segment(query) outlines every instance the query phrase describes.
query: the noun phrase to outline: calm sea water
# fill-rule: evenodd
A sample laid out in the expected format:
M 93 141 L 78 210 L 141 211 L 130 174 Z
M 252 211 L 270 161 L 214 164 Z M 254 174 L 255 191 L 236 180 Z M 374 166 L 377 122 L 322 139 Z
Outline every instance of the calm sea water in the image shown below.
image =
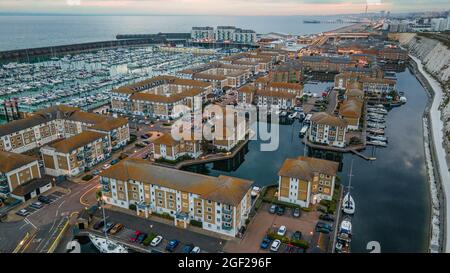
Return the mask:
M 408 99 L 407 104 L 391 110 L 388 115 L 386 134 L 389 140 L 388 147 L 373 149 L 368 147 L 364 153 L 376 156 L 377 161 L 366 161 L 354 154 L 334 155 L 342 158 L 342 169 L 339 173 L 342 185 L 348 185 L 348 175 L 352 159 L 353 163 L 352 195 L 355 200 L 357 210 L 352 222 L 353 226 L 352 252 L 369 252 L 366 248 L 368 241 L 378 241 L 381 245 L 381 252 L 427 252 L 429 231 L 430 203 L 424 156 L 422 122 L 422 114 L 425 108 L 427 97 L 423 88 L 414 76 L 408 70 L 397 74 L 399 91 L 404 91 Z M 260 140 L 251 141 L 248 145 L 249 150 L 242 160 L 236 160 L 232 162 L 222 162 L 214 166 L 210 164 L 195 167 L 190 170 L 216 175 L 225 174 L 253 180 L 257 186 L 276 184 L 278 180 L 278 171 L 285 158 L 294 158 L 304 154 L 304 146 L 297 135 L 301 127 L 298 121 L 291 125 L 283 125 L 280 129 L 280 144 L 278 150 L 273 152 L 260 152 Z M 307 85 L 304 89 L 319 93 L 324 90 L 329 84 L 322 83 L 317 85 Z M 231 170 L 223 170 L 229 166 Z
M 192 26 L 202 26 L 233 25 L 254 30 L 258 33 L 279 32 L 295 34 L 308 34 L 326 31 L 345 26 L 344 24 L 303 24 L 303 19 L 321 19 L 321 17 L 288 16 L 164 16 L 0 16 L 0 50 L 6 50 L 27 48 L 107 40 L 113 40 L 117 34 L 155 33 L 162 32 L 190 32 Z M 325 17 L 329 19 L 333 17 Z

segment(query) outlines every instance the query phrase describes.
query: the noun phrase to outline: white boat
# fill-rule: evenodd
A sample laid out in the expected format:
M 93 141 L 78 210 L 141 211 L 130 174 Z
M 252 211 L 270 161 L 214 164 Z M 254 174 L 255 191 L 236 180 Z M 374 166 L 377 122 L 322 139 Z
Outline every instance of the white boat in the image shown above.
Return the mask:
M 306 134 L 309 127 L 308 125 L 304 125 L 301 129 L 299 135 L 302 139 Z
M 382 141 L 377 140 L 373 140 L 371 141 L 367 141 L 366 144 L 376 146 L 386 147 L 387 145 L 387 143 Z
M 280 114 L 280 116 L 284 117 L 285 115 L 286 117 L 287 113 L 286 111 L 282 111 Z
M 349 242 L 351 241 L 352 231 L 352 224 L 349 218 L 345 218 L 341 223 L 338 235 L 338 239 L 343 240 L 341 241 Z
M 290 118 L 288 119 L 293 119 L 297 116 L 297 112 L 295 112 L 293 113 L 288 116 Z
M 367 138 L 371 140 L 375 140 L 384 142 L 388 142 L 388 141 L 387 137 L 382 136 L 378 135 L 367 135 Z
M 102 253 L 128 253 L 128 252 L 127 248 L 118 243 L 107 238 L 103 238 L 89 233 L 89 237 L 94 246 Z
M 342 204 L 342 208 L 343 212 L 349 215 L 353 215 L 355 212 L 355 203 L 353 198 L 351 195 L 351 186 L 352 170 L 353 162 L 352 160 L 351 167 L 349 176 L 349 180 L 348 191 L 344 197 L 343 200 Z
M 251 195 L 253 197 L 257 197 L 260 192 L 261 189 L 259 187 L 255 186 L 252 188 Z

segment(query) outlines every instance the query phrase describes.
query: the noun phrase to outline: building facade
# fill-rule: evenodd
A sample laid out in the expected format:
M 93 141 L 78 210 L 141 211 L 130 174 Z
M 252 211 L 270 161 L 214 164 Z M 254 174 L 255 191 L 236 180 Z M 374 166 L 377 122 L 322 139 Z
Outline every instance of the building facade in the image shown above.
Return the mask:
M 331 115 L 325 112 L 314 113 L 311 119 L 311 125 L 308 131 L 308 140 L 312 142 L 341 148 L 345 147 L 346 143 L 347 122 L 340 118 Z
M 308 207 L 311 205 L 317 204 L 322 200 L 327 200 L 331 201 L 334 193 L 336 176 L 338 171 L 339 163 L 331 161 L 309 157 L 302 156 L 295 159 L 291 159 L 289 158 L 285 160 L 278 174 L 279 178 L 278 185 L 279 185 L 278 196 L 278 200 L 298 205 L 302 207 Z
M 112 149 L 110 140 L 107 134 L 90 131 L 86 131 L 77 135 L 48 145 L 41 148 L 41 152 L 44 164 L 46 174 L 57 176 L 65 175 L 70 176 L 75 176 L 105 160 L 110 158 Z
M 148 218 L 152 213 L 166 214 L 172 217 L 176 227 L 185 228 L 194 221 L 200 224 L 203 229 L 233 237 L 237 235 L 249 216 L 252 201 L 250 196 L 252 181 L 226 176 L 213 177 L 157 166 L 147 161 L 139 159 L 125 159 L 102 173 L 101 181 L 103 197 L 106 203 L 128 209 L 130 205 L 136 205 L 137 215 Z

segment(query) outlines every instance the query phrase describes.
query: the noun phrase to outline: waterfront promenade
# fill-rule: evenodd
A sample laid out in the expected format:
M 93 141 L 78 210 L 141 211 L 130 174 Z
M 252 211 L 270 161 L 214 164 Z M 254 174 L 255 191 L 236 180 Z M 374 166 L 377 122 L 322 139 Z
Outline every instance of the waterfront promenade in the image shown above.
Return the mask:
M 434 145 L 436 160 L 435 164 L 438 168 L 442 188 L 444 192 L 445 200 L 444 206 L 449 209 L 450 205 L 450 201 L 449 197 L 450 189 L 450 174 L 447 162 L 446 153 L 445 149 L 442 145 L 444 137 L 443 133 L 444 131 L 444 125 L 441 119 L 441 114 L 439 107 L 443 99 L 443 91 L 440 84 L 425 71 L 422 62 L 417 58 L 410 55 L 411 58 L 417 63 L 417 67 L 419 71 L 426 79 L 434 92 L 434 97 L 430 109 L 431 133 Z M 450 218 L 447 209 L 444 209 L 445 214 L 444 230 L 444 238 L 443 242 L 444 244 L 443 248 L 444 252 L 450 252 L 450 241 L 448 237 L 450 233 Z

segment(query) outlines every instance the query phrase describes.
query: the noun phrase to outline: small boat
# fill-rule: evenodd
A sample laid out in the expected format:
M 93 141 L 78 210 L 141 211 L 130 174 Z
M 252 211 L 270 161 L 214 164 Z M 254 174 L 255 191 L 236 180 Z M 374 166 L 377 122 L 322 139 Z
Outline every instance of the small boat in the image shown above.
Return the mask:
M 387 145 L 387 143 L 382 141 L 377 140 L 373 140 L 371 141 L 367 141 L 366 144 L 369 145 L 384 147 L 388 146 Z
M 251 195 L 253 197 L 257 197 L 260 192 L 261 188 L 260 190 L 260 187 L 255 186 L 252 188 Z
M 340 228 L 338 232 L 338 237 L 339 239 L 344 241 L 349 242 L 351 241 L 352 231 L 352 224 L 350 220 L 350 218 L 346 217 L 341 223 Z
M 306 134 L 307 132 L 309 127 L 308 125 L 304 125 L 301 129 L 299 133 L 299 135 L 302 139 Z
M 280 114 L 280 116 L 284 117 L 285 115 L 286 117 L 287 113 L 286 111 L 282 111 Z
M 367 138 L 371 140 L 376 140 L 384 142 L 388 142 L 388 141 L 387 137 L 382 136 L 378 135 L 367 135 Z
M 287 117 L 290 119 L 292 119 L 296 118 L 297 114 L 297 112 L 295 112 L 291 114 Z
M 349 179 L 348 191 L 344 197 L 343 200 L 342 206 L 342 210 L 345 214 L 352 215 L 355 213 L 355 203 L 350 193 L 351 191 L 351 185 L 352 171 L 353 161 L 352 161 L 350 170 Z
M 374 135 L 383 135 L 385 134 L 384 129 L 377 129 L 373 128 L 369 128 L 366 130 L 369 134 L 370 133 Z
M 89 237 L 94 246 L 102 253 L 128 253 L 128 252 L 127 248 L 107 238 L 103 238 L 89 233 Z

